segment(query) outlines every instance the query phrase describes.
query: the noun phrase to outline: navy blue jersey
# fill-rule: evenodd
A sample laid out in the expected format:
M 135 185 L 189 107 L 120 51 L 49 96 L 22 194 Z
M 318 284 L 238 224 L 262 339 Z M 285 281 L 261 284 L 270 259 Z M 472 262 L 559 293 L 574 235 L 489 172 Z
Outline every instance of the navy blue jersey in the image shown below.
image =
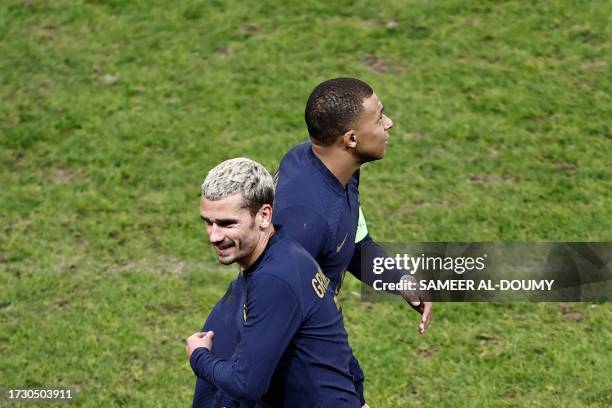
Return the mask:
M 239 342 L 243 323 L 243 310 L 244 301 L 243 280 L 237 279 L 231 282 L 225 294 L 210 312 L 201 331 L 211 331 L 215 332 L 214 351 L 215 356 L 225 359 L 231 359 Z M 222 393 L 212 382 L 197 376 L 192 407 L 197 408 L 218 408 L 222 406 L 227 408 L 240 407 L 240 401 Z M 242 406 L 249 406 L 244 401 Z
M 335 302 L 334 294 L 329 281 L 309 254 L 282 231 L 277 231 L 270 240 L 264 252 L 255 263 L 245 270 L 237 280 L 242 284 L 243 308 L 243 325 L 239 334 L 240 338 L 230 359 L 217 356 L 218 339 L 215 338 L 212 354 L 203 348 L 196 349 L 191 356 L 191 364 L 195 374 L 205 379 L 236 400 L 257 401 L 264 406 L 311 407 L 316 406 L 361 407 L 349 370 L 351 354 L 341 315 Z M 234 324 L 231 315 L 226 326 L 230 328 Z
M 337 293 L 340 289 L 344 271 L 348 270 L 361 281 L 371 286 L 375 276 L 371 273 L 362 273 L 362 255 L 367 255 L 368 259 L 364 260 L 364 265 L 373 264 L 368 258 L 388 256 L 367 234 L 355 243 L 359 216 L 359 170 L 354 174 L 345 188 L 312 151 L 311 142 L 305 142 L 294 147 L 285 156 L 280 165 L 273 214 L 274 223 L 282 225 L 283 231 L 304 247 L 319 264 L 326 276 L 330 279 L 332 287 Z M 208 318 L 203 330 L 212 329 L 216 332 L 223 330 L 229 332 L 224 337 L 230 337 L 229 331 L 234 331 L 238 337 L 240 329 L 224 323 L 232 319 L 225 316 L 236 312 L 238 306 L 225 303 L 223 308 L 215 308 Z M 218 405 L 210 405 L 204 402 L 212 400 L 216 387 L 202 379 L 197 379 L 193 407 L 206 408 Z M 364 376 L 357 359 L 353 357 L 351 361 L 351 371 L 356 389 L 360 396 L 361 401 L 365 402 L 363 395 L 363 386 Z M 403 273 L 392 270 L 387 270 L 376 278 L 387 282 L 397 282 Z M 236 344 L 227 343 L 225 348 L 228 353 L 224 358 L 228 358 Z
M 359 193 L 358 189 L 360 172 L 356 171 L 345 187 L 312 151 L 312 144 L 308 141 L 294 147 L 285 155 L 279 167 L 273 216 L 274 222 L 282 225 L 286 233 L 292 237 L 312 255 L 321 267 L 324 273 L 331 281 L 337 294 L 340 289 L 345 271 L 349 271 L 361 281 L 372 286 L 375 275 L 362 270 L 362 257 L 367 256 L 363 264 L 368 265 L 373 257 L 386 257 L 384 250 L 375 243 L 367 233 L 356 242 L 360 211 Z M 351 372 L 362 402 L 366 402 L 363 396 L 363 386 L 364 376 L 357 359 L 352 357 Z M 398 282 L 404 272 L 391 270 L 375 277 L 386 282 Z
M 340 287 L 343 274 L 353 255 L 355 248 L 355 238 L 359 213 L 359 170 L 352 176 L 345 188 L 340 182 L 313 153 L 310 141 L 294 147 L 287 153 L 280 164 L 273 216 L 274 222 L 283 225 L 284 229 L 314 257 L 336 290 Z
M 345 187 L 340 182 L 313 152 L 311 142 L 304 142 L 291 149 L 282 160 L 278 172 L 273 218 L 274 222 L 283 226 L 286 233 L 292 237 L 310 253 L 320 265 L 325 275 L 331 280 L 337 293 L 340 288 L 344 272 L 347 270 L 363 282 L 372 286 L 374 275 L 369 271 L 362 271 L 362 256 L 368 256 L 363 265 L 372 265 L 370 258 L 379 257 L 386 257 L 385 251 L 371 239 L 364 224 L 365 234 L 356 240 L 360 213 L 359 190 L 358 192 L 360 171 L 356 171 Z M 398 270 L 389 270 L 375 277 L 386 282 L 397 282 L 405 272 Z

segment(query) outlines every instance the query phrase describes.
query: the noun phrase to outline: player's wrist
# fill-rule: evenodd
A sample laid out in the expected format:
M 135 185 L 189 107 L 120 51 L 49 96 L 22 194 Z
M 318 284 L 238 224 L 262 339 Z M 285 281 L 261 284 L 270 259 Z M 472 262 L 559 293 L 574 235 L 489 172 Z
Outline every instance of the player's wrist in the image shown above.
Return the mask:
M 211 352 L 210 349 L 203 345 L 198 345 L 192 349 L 190 354 L 189 357 L 190 360 L 194 358 L 194 356 L 200 353 L 209 353 Z

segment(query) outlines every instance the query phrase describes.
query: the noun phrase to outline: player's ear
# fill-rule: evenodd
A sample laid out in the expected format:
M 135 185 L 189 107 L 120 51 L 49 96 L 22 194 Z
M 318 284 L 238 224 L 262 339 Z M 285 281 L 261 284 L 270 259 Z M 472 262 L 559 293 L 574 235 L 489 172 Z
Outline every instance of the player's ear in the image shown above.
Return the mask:
M 356 130 L 351 129 L 344 133 L 341 138 L 345 147 L 349 149 L 355 149 L 357 144 L 357 135 L 355 131 Z
M 264 229 L 268 227 L 272 221 L 272 206 L 268 204 L 264 204 L 260 209 L 257 216 L 260 227 Z

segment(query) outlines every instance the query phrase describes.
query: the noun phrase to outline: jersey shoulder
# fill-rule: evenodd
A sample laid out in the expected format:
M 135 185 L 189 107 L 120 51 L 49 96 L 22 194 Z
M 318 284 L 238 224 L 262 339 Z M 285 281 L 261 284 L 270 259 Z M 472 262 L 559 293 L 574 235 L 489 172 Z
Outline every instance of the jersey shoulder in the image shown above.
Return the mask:
M 275 201 L 275 211 L 281 211 L 286 208 L 296 206 L 307 207 L 318 213 L 324 212 L 325 207 L 324 198 L 326 195 L 326 187 L 324 181 L 319 174 L 317 169 L 313 167 L 310 156 L 311 146 L 311 142 L 305 142 L 294 147 L 287 153 L 281 162 L 278 170 Z
M 261 273 L 277 276 L 286 281 L 291 282 L 297 280 L 300 274 L 316 271 L 317 263 L 307 251 L 294 240 L 281 230 L 275 233 L 279 235 L 273 245 L 268 248 L 265 255 L 264 263 L 260 264 Z
M 305 288 L 311 288 L 313 279 L 320 269 L 317 263 L 306 250 L 289 236 L 281 232 L 277 232 L 280 236 L 266 252 L 264 262 L 260 265 L 259 270 L 254 277 L 256 279 L 276 279 L 284 281 L 300 301 L 304 301 Z

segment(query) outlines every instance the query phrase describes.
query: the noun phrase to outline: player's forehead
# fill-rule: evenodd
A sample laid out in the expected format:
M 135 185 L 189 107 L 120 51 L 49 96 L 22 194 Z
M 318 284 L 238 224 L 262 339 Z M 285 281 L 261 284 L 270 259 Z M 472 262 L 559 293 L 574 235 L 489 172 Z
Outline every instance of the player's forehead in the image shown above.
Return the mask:
M 382 103 L 378 97 L 375 92 L 369 97 L 364 99 L 362 103 L 363 109 L 363 113 L 366 115 L 378 115 L 381 111 L 383 107 Z
M 200 216 L 209 220 L 214 221 L 218 219 L 239 218 L 250 212 L 243 206 L 244 200 L 242 192 L 237 194 L 232 195 L 216 200 L 211 200 L 202 195 L 200 202 Z

